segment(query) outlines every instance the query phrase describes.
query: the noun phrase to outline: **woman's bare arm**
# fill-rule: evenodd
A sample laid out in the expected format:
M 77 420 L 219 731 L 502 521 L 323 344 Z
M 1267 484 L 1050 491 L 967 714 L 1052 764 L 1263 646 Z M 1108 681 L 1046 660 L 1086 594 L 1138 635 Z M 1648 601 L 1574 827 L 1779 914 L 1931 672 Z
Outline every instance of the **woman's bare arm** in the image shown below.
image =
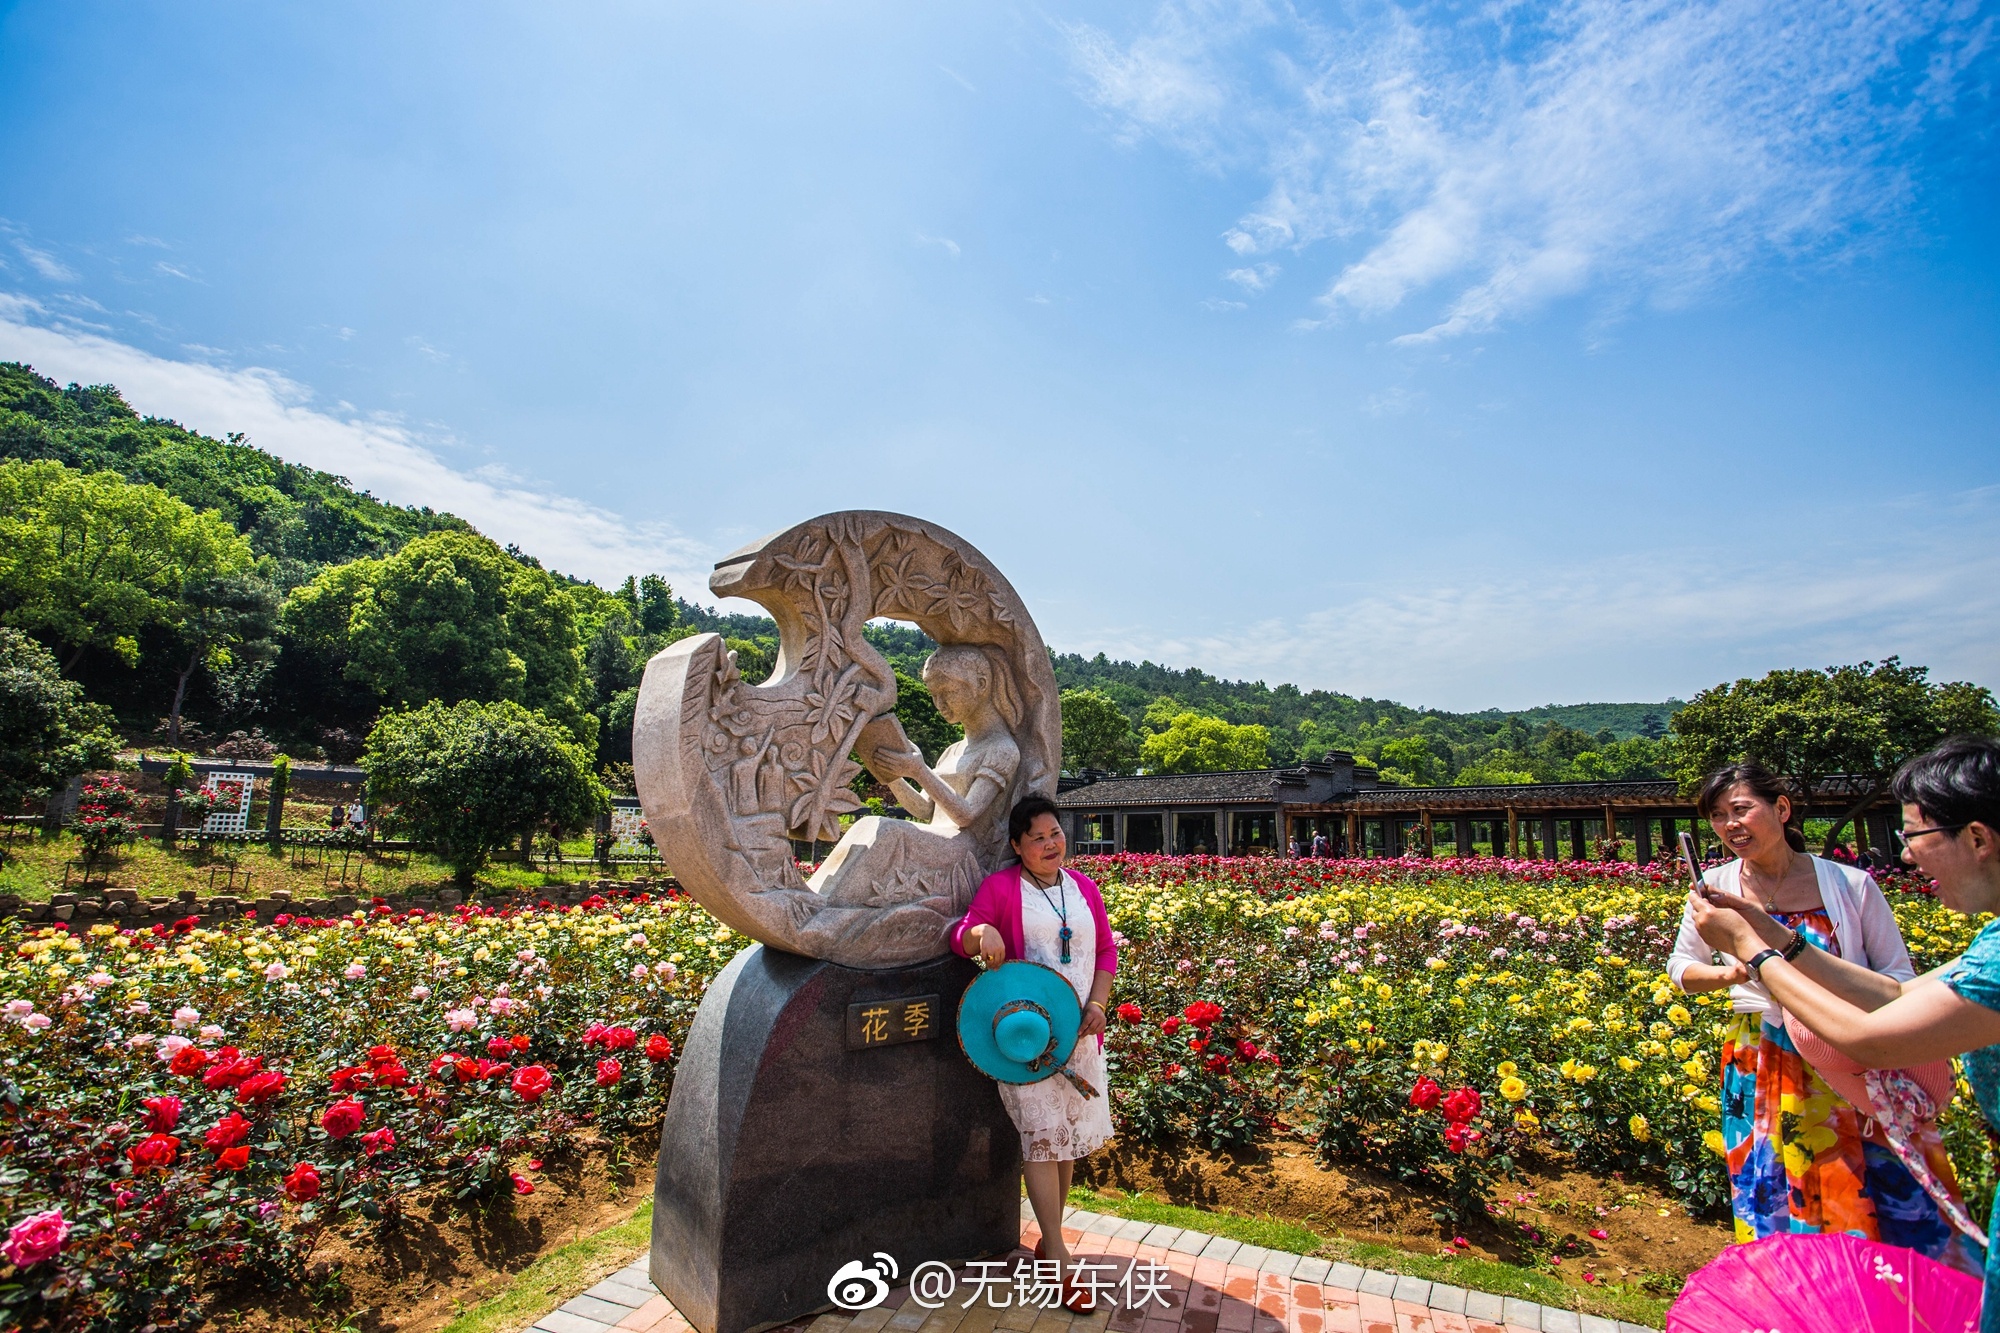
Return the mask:
M 1765 948 L 1782 949 L 1791 942 L 1792 931 L 1748 899 L 1710 887 L 1705 894 L 1690 895 L 1696 928 L 1707 943 L 1744 962 Z M 1862 1010 L 1875 1010 L 1904 995 L 1907 983 L 1809 946 L 1793 961 L 1793 967 L 1816 984 Z

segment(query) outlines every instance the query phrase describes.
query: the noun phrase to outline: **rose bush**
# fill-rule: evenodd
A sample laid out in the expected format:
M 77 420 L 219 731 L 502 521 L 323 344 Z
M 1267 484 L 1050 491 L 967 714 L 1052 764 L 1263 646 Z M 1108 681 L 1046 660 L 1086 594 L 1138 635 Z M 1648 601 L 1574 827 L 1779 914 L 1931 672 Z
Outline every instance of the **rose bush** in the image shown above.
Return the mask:
M 351 1220 L 393 1226 L 412 1191 L 438 1188 L 464 1199 L 515 1193 L 517 1159 L 548 1158 L 655 1123 L 665 1104 L 677 1051 L 708 979 L 743 942 L 686 899 L 674 895 L 502 912 L 466 907 L 444 916 L 377 908 L 332 920 L 292 917 L 225 928 L 1 925 L 0 1128 L 0 1322 L 78 1330 L 193 1327 L 221 1288 L 241 1280 L 296 1281 L 325 1227 Z M 639 1050 L 648 1058 L 621 1062 L 603 1052 Z

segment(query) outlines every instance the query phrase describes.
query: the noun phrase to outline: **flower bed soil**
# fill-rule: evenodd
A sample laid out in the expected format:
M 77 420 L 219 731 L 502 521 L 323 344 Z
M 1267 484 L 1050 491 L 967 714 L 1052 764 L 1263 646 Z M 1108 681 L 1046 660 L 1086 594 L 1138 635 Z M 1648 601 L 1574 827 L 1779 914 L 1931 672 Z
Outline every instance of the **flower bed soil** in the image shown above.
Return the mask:
M 1688 1274 L 1714 1257 L 1732 1238 L 1728 1223 L 1695 1219 L 1654 1184 L 1598 1177 L 1550 1163 L 1528 1163 L 1524 1181 L 1496 1191 L 1498 1215 L 1457 1228 L 1432 1216 L 1450 1205 L 1446 1195 L 1403 1183 L 1386 1174 L 1348 1167 L 1322 1168 L 1305 1149 L 1281 1142 L 1237 1155 L 1182 1144 L 1162 1146 L 1121 1139 L 1079 1166 L 1078 1181 L 1095 1189 L 1140 1193 L 1178 1205 L 1256 1216 L 1270 1215 L 1331 1237 L 1429 1254 L 1460 1253 L 1543 1269 L 1578 1287 L 1589 1286 L 1582 1274 L 1667 1295 L 1677 1292 Z M 1452 1244 L 1458 1235 L 1470 1243 L 1460 1250 Z M 1590 1237 L 1592 1229 L 1607 1233 L 1604 1241 Z
M 531 1171 L 525 1161 L 517 1165 L 536 1185 L 533 1195 L 510 1194 L 469 1205 L 455 1203 L 443 1189 L 412 1199 L 394 1228 L 363 1224 L 326 1236 L 314 1252 L 307 1287 L 280 1293 L 243 1288 L 231 1293 L 216 1307 L 212 1328 L 254 1333 L 319 1329 L 352 1330 L 356 1333 L 427 1333 L 450 1322 L 457 1314 L 503 1292 L 519 1272 L 550 1251 L 623 1222 L 651 1195 L 655 1137 L 650 1131 L 633 1137 L 615 1156 L 598 1145 Z M 551 1307 L 574 1292 L 552 1290 L 547 1293 Z M 619 1254 L 611 1269 L 631 1260 L 631 1254 Z

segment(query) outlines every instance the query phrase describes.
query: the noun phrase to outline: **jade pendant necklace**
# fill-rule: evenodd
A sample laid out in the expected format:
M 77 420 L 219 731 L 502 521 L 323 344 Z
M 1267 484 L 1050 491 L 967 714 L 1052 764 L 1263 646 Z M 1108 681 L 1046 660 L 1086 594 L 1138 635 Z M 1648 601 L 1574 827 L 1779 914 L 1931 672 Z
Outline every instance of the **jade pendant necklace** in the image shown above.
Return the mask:
M 1058 917 L 1061 924 L 1058 934 L 1060 945 L 1060 960 L 1064 965 L 1072 962 L 1071 947 L 1073 932 L 1068 922 L 1067 913 L 1066 886 L 1063 882 L 1061 869 L 1057 871 L 1056 883 L 1061 901 L 1051 900 L 1044 885 L 1023 865 L 1022 872 L 1036 887 L 1050 908 Z

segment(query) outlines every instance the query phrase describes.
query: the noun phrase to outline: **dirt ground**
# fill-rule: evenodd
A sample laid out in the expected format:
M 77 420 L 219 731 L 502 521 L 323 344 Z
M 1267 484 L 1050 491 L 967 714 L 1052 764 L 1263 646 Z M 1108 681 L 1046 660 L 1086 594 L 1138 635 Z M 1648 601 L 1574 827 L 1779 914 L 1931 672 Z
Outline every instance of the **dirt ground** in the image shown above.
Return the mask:
M 1568 1170 L 1527 1167 L 1528 1180 L 1499 1194 L 1499 1217 L 1461 1228 L 1433 1220 L 1444 1199 L 1381 1174 L 1320 1166 L 1304 1148 L 1280 1144 L 1240 1158 L 1193 1148 L 1120 1143 L 1104 1150 L 1079 1169 L 1079 1183 L 1139 1193 L 1170 1203 L 1287 1220 L 1325 1235 L 1424 1253 L 1460 1253 L 1520 1264 L 1536 1264 L 1536 1252 L 1558 1258 L 1551 1271 L 1579 1286 L 1586 1270 L 1605 1280 L 1676 1291 L 1688 1274 L 1711 1259 L 1732 1239 L 1729 1224 L 1691 1219 L 1678 1203 L 1655 1187 Z M 1452 1244 L 1458 1235 L 1471 1243 L 1462 1249 Z
M 544 1171 L 520 1167 L 536 1186 L 533 1195 L 507 1195 L 484 1205 L 454 1206 L 448 1198 L 425 1200 L 412 1207 L 394 1230 L 358 1229 L 355 1235 L 328 1234 L 314 1254 L 311 1265 L 316 1291 L 296 1292 L 279 1302 L 260 1292 L 239 1292 L 216 1313 L 213 1327 L 250 1333 L 315 1330 L 361 1333 L 427 1333 L 446 1324 L 461 1311 L 501 1292 L 521 1270 L 551 1250 L 620 1223 L 651 1195 L 653 1154 L 651 1142 L 634 1144 L 619 1171 L 602 1154 L 546 1164 Z M 607 1273 L 629 1261 L 631 1255 L 619 1255 L 603 1269 Z

